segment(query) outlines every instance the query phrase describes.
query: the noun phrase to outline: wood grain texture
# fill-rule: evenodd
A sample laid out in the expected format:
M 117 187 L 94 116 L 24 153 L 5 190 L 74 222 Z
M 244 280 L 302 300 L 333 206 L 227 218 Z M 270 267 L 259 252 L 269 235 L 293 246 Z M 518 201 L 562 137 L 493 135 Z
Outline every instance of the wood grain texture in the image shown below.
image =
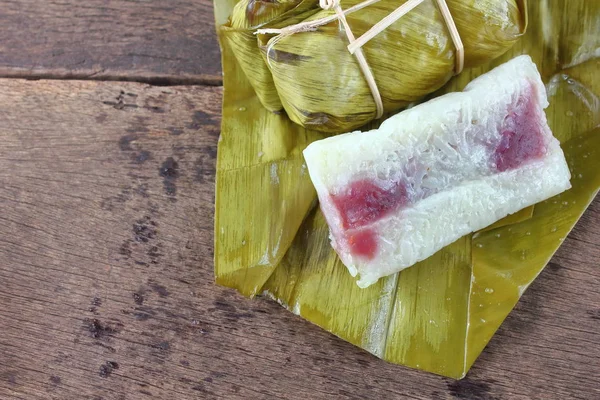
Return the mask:
M 0 77 L 118 80 L 140 81 L 158 84 L 219 84 L 222 80 L 211 0 L 49 0 L 41 2 L 37 0 L 5 0 L 0 3 Z
M 77 81 L 0 80 L 0 369 L 0 399 L 275 399 L 391 399 L 533 399 L 598 398 L 600 377 L 600 223 L 600 201 L 596 200 L 554 259 L 528 291 L 464 380 L 456 381 L 388 364 L 330 335 L 266 299 L 249 300 L 213 284 L 213 206 L 216 145 L 219 133 L 221 89 L 212 87 L 155 87 L 132 83 Z

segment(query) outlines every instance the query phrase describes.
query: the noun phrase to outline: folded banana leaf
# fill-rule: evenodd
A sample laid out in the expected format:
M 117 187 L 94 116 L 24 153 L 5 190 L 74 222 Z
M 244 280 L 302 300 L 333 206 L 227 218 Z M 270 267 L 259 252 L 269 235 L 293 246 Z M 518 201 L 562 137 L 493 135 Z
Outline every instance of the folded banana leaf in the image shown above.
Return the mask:
M 241 0 L 233 9 L 230 21 L 220 28 L 221 37 L 227 42 L 264 106 L 271 111 L 279 111 L 283 108 L 291 120 L 309 128 L 331 133 L 341 133 L 362 126 L 376 117 L 376 105 L 365 78 L 354 57 L 347 50 L 347 39 L 336 21 L 320 27 L 315 31 L 298 33 L 279 40 L 270 35 L 253 35 L 258 28 L 278 28 L 335 15 L 333 10 L 321 10 L 317 0 Z M 455 67 L 455 49 L 442 15 L 433 1 L 425 1 L 362 47 L 378 85 L 386 112 L 396 111 L 438 89 L 452 77 Z M 525 0 L 446 0 L 465 46 L 465 64 L 467 68 L 492 60 L 509 49 L 524 32 L 527 24 Z M 396 9 L 403 2 L 396 0 L 382 0 L 364 9 L 347 15 L 348 23 L 357 38 L 376 23 Z M 341 3 L 346 10 L 364 0 L 345 0 Z
M 559 0 L 543 0 L 529 3 L 530 26 L 528 31 L 507 54 L 490 63 L 464 72 L 431 97 L 450 91 L 460 90 L 475 77 L 519 54 L 530 54 L 540 69 L 547 85 L 550 105 L 546 112 L 550 126 L 561 143 L 573 176 L 571 190 L 507 218 L 480 232 L 463 238 L 415 266 L 389 277 L 366 289 L 358 288 L 329 245 L 327 224 L 315 203 L 315 195 L 300 152 L 321 134 L 300 127 L 285 116 L 271 113 L 265 109 L 226 40 L 221 34 L 224 75 L 223 126 L 218 151 L 215 232 L 215 272 L 217 283 L 234 288 L 249 297 L 264 293 L 302 317 L 385 360 L 455 378 L 463 377 L 527 288 L 539 274 L 600 189 L 600 172 L 597 161 L 600 156 L 600 62 L 597 58 L 600 45 L 597 29 L 600 23 L 600 3 L 591 1 L 566 2 Z M 224 24 L 237 0 L 219 0 L 214 3 L 218 23 Z
M 267 109 L 275 112 L 283 109 L 272 75 L 267 66 L 259 49 L 255 32 L 259 28 L 267 26 L 274 28 L 279 28 L 301 22 L 318 11 L 317 4 L 319 0 L 281 0 L 277 1 L 249 0 L 243 0 L 236 4 L 231 16 L 229 23 L 220 27 L 220 37 L 227 41 L 240 66 L 244 71 L 258 98 Z

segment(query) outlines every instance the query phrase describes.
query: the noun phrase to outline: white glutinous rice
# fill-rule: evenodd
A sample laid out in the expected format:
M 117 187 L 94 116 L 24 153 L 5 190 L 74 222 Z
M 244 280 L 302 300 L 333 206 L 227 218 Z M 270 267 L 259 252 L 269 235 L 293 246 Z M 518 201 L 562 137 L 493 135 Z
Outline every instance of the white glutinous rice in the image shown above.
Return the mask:
M 358 276 L 358 286 L 367 287 L 382 277 L 395 273 L 429 257 L 442 248 L 469 233 L 483 228 L 510 214 L 560 193 L 570 188 L 570 172 L 559 144 L 548 127 L 544 110 L 548 105 L 545 88 L 535 65 L 528 56 L 520 56 L 475 79 L 461 92 L 448 94 L 414 107 L 388 119 L 379 129 L 368 132 L 354 132 L 314 142 L 304 152 L 308 168 L 331 232 L 332 245 L 353 276 Z

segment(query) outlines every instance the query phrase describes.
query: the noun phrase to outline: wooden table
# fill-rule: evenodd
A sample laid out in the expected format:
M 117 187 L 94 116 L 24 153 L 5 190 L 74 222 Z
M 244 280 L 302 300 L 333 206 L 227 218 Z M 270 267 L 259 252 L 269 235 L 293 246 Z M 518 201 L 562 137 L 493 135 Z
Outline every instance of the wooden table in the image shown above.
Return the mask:
M 596 200 L 537 281 L 533 284 L 464 380 L 456 381 L 388 364 L 338 339 L 265 299 L 249 300 L 213 284 L 213 208 L 216 147 L 220 126 L 221 76 L 210 0 L 8 0 L 0 3 L 0 355 L 0 399 L 251 399 L 258 398 L 327 399 L 331 398 L 498 399 L 600 398 L 600 201 Z

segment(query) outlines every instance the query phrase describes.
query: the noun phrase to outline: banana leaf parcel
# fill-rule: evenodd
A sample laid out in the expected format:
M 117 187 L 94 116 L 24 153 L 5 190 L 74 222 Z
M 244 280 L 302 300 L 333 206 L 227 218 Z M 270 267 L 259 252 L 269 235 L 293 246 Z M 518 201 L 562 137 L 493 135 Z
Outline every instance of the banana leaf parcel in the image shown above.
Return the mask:
M 463 377 L 528 287 L 542 270 L 600 189 L 600 172 L 597 161 L 600 156 L 600 72 L 598 25 L 600 21 L 600 3 L 592 1 L 565 2 L 560 0 L 544 0 L 528 3 L 529 29 L 513 48 L 497 60 L 463 72 L 432 96 L 462 89 L 473 78 L 520 54 L 529 54 L 538 65 L 547 86 L 550 105 L 546 112 L 550 126 L 561 143 L 573 177 L 571 190 L 509 217 L 475 234 L 464 237 L 413 267 L 383 279 L 367 289 L 359 289 L 329 245 L 327 225 L 315 202 L 315 194 L 300 153 L 306 146 L 324 135 L 293 123 L 287 116 L 268 112 L 231 47 L 230 40 L 220 33 L 223 56 L 224 82 L 223 119 L 217 165 L 215 236 L 215 273 L 217 283 L 232 288 L 249 297 L 261 294 L 271 297 L 296 314 L 387 361 L 455 378 Z M 215 4 L 217 24 L 225 24 L 237 0 L 217 0 Z
M 271 111 L 285 110 L 291 120 L 308 128 L 331 133 L 339 133 L 359 127 L 376 118 L 376 105 L 363 74 L 354 57 L 347 51 L 347 37 L 340 31 L 338 22 L 334 21 L 314 31 L 298 33 L 279 40 L 272 35 L 255 35 L 257 28 L 281 28 L 304 21 L 311 21 L 336 14 L 333 10 L 321 10 L 317 0 L 241 0 L 232 11 L 231 18 L 220 30 L 221 36 L 230 48 L 264 106 Z M 396 111 L 438 89 L 452 77 L 455 67 L 455 49 L 442 15 L 433 1 L 425 1 L 364 46 L 364 53 L 381 94 L 385 113 Z M 492 60 L 510 48 L 526 30 L 527 16 L 524 0 L 446 0 L 465 46 L 465 64 L 467 68 Z M 396 0 L 382 0 L 372 5 L 347 15 L 347 20 L 355 36 L 359 37 L 376 23 L 396 9 L 403 2 Z M 343 8 L 348 9 L 364 0 L 343 0 Z

